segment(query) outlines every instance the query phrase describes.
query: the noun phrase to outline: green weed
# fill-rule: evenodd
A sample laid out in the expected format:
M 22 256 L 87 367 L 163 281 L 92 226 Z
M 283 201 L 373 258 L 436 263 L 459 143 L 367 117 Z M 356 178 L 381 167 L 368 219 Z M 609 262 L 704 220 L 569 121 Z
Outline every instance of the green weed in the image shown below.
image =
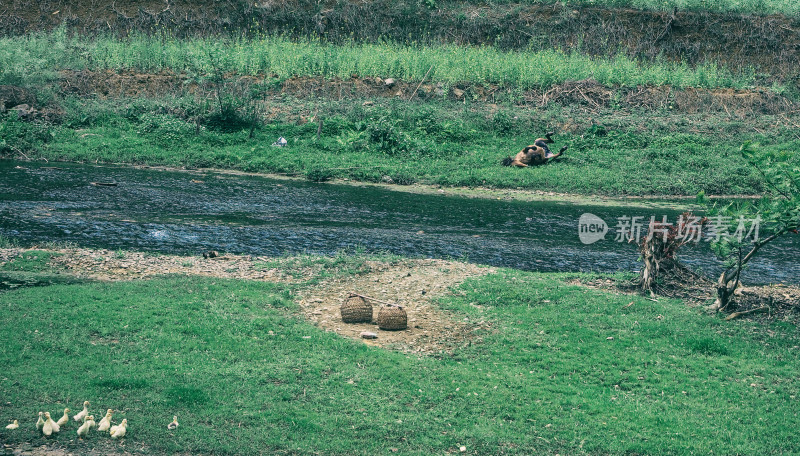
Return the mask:
M 14 238 L 0 234 L 0 248 L 11 248 L 16 247 L 19 245 L 18 244 Z

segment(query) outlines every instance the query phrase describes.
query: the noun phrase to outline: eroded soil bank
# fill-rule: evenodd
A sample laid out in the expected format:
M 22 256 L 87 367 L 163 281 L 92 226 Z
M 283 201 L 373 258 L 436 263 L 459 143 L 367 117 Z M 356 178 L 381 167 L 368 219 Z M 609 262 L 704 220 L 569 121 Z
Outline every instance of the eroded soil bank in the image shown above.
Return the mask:
M 442 84 L 408 81 L 396 78 L 362 77 L 355 75 L 348 79 L 330 79 L 322 77 L 293 77 L 280 82 L 271 93 L 303 98 L 335 100 L 359 98 L 395 98 L 407 100 L 448 100 L 493 103 L 499 103 L 514 98 L 517 104 L 536 107 L 546 107 L 552 104 L 582 106 L 591 111 L 610 108 L 621 109 L 665 110 L 681 113 L 724 113 L 730 116 L 742 117 L 757 114 L 771 115 L 795 112 L 800 107 L 795 100 L 764 87 L 749 89 L 724 89 L 678 88 L 667 86 L 607 87 L 593 80 L 570 81 L 540 90 L 517 91 L 512 87 L 505 87 L 495 84 L 457 84 L 446 88 Z M 152 73 L 129 70 L 61 70 L 58 83 L 62 94 L 84 97 L 92 96 L 101 98 L 138 97 L 155 98 L 182 93 L 212 98 L 215 89 L 210 83 L 205 86 L 200 85 L 187 75 L 168 71 Z M 32 94 L 25 94 L 23 89 L 0 85 L 0 99 L 7 98 L 6 106 L 33 101 Z M 243 87 L 275 79 L 272 75 L 230 77 Z M 274 103 L 270 108 L 279 109 L 280 104 Z

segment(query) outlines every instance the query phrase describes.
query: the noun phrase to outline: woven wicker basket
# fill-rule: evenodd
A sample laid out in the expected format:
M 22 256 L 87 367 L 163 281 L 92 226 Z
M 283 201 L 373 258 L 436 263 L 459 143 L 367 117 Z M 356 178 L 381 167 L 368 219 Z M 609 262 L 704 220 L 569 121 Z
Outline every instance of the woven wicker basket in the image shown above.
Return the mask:
M 362 296 L 350 295 L 345 301 L 340 308 L 341 316 L 344 323 L 355 323 L 372 322 L 373 310 L 372 305 L 367 302 Z
M 384 306 L 379 309 L 377 316 L 376 321 L 380 329 L 387 330 L 403 330 L 407 329 L 407 312 L 400 306 L 392 305 L 394 306 Z

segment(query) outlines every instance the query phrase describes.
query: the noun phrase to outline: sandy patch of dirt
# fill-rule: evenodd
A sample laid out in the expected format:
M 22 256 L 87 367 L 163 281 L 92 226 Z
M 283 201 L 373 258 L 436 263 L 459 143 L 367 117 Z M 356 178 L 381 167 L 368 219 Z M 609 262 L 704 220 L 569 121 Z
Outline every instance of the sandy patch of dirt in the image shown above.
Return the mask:
M 191 257 L 172 255 L 156 255 L 140 252 L 82 249 L 57 249 L 48 251 L 61 255 L 52 257 L 49 264 L 53 267 L 78 278 L 106 281 L 131 280 L 141 279 L 170 274 L 178 274 L 237 279 L 294 282 L 304 278 L 289 275 L 275 267 L 275 258 L 226 255 L 206 259 L 201 256 Z M 10 260 L 22 253 L 27 249 L 0 249 L 0 264 Z M 311 275 L 311 269 L 304 274 Z
M 472 321 L 467 318 L 442 311 L 432 302 L 468 278 L 488 274 L 495 269 L 469 264 L 439 260 L 407 260 L 397 264 L 373 263 L 369 274 L 333 279 L 302 292 L 299 303 L 306 318 L 320 328 L 354 339 L 359 339 L 370 345 L 401 350 L 410 353 L 445 353 L 481 337 L 479 335 L 492 327 L 488 321 Z M 381 331 L 375 323 L 342 323 L 339 309 L 351 292 L 403 306 L 408 316 L 408 329 L 403 331 Z M 360 338 L 363 331 L 377 333 L 377 339 L 369 340 Z M 373 302 L 373 322 L 381 303 Z

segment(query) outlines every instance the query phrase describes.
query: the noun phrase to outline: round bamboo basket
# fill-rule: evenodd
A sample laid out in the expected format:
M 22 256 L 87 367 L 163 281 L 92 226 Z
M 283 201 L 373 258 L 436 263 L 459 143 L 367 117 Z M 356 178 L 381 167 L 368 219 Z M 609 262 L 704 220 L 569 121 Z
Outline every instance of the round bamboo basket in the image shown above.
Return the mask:
M 407 312 L 400 306 L 393 305 L 391 306 L 385 306 L 380 308 L 377 315 L 376 321 L 380 329 L 387 330 L 403 330 L 407 329 Z
M 372 322 L 373 310 L 372 305 L 367 302 L 362 296 L 350 295 L 345 301 L 340 308 L 341 316 L 344 323 L 357 323 Z

